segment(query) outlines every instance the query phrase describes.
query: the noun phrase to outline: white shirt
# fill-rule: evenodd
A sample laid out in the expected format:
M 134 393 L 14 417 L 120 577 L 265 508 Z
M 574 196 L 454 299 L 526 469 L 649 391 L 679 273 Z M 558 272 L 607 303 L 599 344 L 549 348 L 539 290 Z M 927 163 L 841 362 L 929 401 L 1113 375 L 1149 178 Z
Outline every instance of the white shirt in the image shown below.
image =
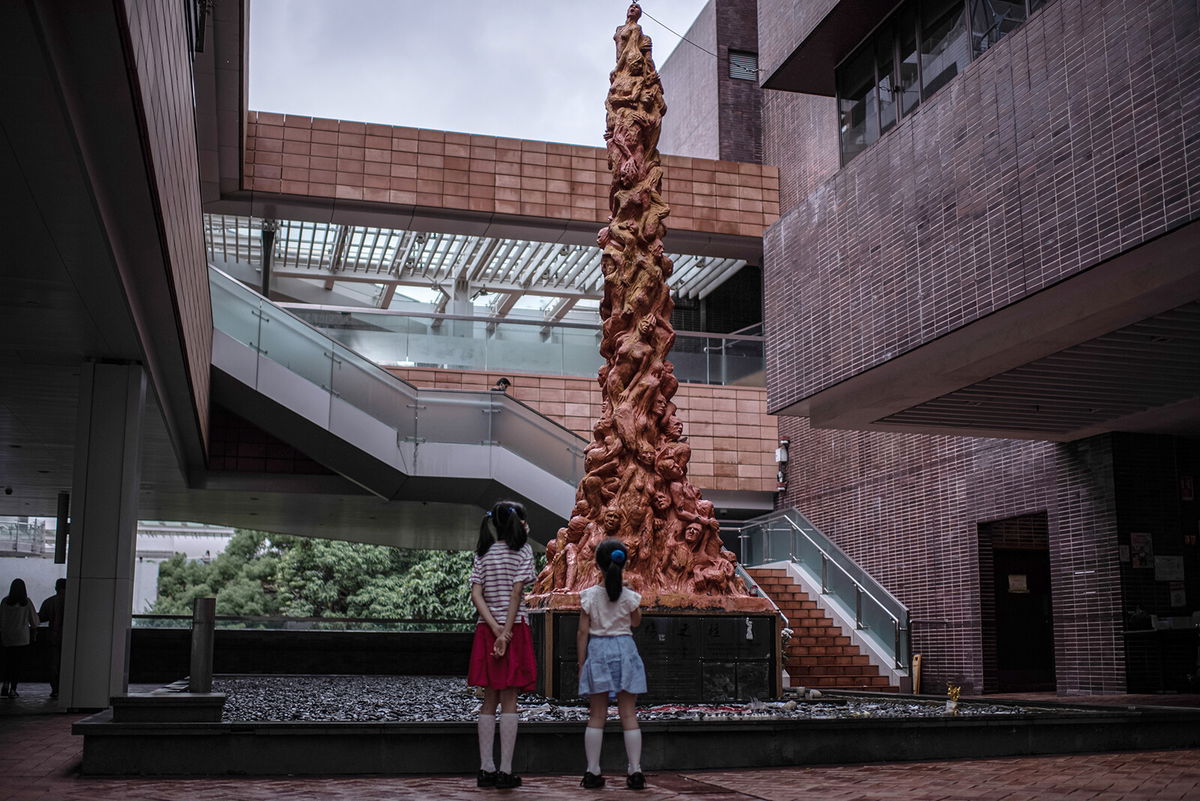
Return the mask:
M 0 602 L 0 643 L 4 646 L 24 646 L 30 644 L 30 629 L 39 623 L 33 603 L 30 599 L 24 606 Z
M 624 586 L 617 601 L 610 601 L 606 588 L 602 585 L 597 585 L 579 592 L 581 608 L 589 617 L 589 634 L 596 636 L 632 635 L 631 614 L 639 607 L 641 595 Z

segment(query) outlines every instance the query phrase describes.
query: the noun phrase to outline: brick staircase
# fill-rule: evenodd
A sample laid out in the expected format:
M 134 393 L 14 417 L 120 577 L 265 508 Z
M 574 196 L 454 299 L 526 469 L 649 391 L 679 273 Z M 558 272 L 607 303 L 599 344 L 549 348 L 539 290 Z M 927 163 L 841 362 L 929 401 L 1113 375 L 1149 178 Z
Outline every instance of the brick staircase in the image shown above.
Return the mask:
M 785 650 L 784 666 L 790 676 L 789 685 L 820 689 L 848 689 L 881 692 L 898 692 L 898 687 L 891 684 L 832 619 L 828 617 L 784 569 L 750 568 L 749 572 L 765 594 L 773 600 L 787 617 L 794 633 Z

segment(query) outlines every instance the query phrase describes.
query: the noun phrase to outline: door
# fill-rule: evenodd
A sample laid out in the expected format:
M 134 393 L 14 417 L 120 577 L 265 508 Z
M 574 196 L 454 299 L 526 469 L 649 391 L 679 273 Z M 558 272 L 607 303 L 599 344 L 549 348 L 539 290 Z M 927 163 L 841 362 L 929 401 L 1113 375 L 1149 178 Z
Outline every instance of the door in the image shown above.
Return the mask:
M 997 549 L 993 552 L 995 600 L 998 691 L 1005 692 L 1051 691 L 1056 688 L 1054 666 L 1053 620 L 1052 614 L 1049 551 L 1042 549 Z

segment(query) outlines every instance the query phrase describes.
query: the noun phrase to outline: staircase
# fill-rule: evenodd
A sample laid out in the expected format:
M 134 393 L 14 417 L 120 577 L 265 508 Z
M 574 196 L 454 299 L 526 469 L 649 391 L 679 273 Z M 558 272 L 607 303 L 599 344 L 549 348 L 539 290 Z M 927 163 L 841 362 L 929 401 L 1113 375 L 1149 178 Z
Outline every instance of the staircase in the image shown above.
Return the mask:
M 819 689 L 848 689 L 881 692 L 898 692 L 899 688 L 891 683 L 831 618 L 826 615 L 784 568 L 747 568 L 764 593 L 773 600 L 787 618 L 793 634 L 785 649 L 784 666 L 789 676 L 788 685 Z

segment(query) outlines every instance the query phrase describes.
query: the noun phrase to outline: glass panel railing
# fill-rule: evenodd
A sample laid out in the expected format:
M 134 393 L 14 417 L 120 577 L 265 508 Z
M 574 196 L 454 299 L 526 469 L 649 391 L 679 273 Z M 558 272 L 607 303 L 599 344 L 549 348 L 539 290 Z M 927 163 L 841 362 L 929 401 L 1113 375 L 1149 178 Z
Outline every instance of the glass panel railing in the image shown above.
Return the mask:
M 880 650 L 893 658 L 897 667 L 909 666 L 909 613 L 907 608 L 796 510 L 788 508 L 743 523 L 740 535 L 746 563 L 752 565 L 765 564 L 786 559 L 791 561 L 816 584 L 825 598 L 839 609 L 846 618 L 854 623 L 862 636 L 869 638 Z
M 493 444 L 492 419 L 495 412 L 491 398 L 481 393 L 471 393 L 455 391 L 423 390 L 416 420 L 416 436 L 419 442 L 430 442 L 476 444 Z
M 417 389 L 344 344 L 349 341 L 376 348 L 404 342 L 406 337 L 421 341 L 442 340 L 449 342 L 443 354 L 465 343 L 473 348 L 486 348 L 489 340 L 461 336 L 471 330 L 482 330 L 487 324 L 446 319 L 437 327 L 424 325 L 410 317 L 375 315 L 372 330 L 345 324 L 342 313 L 324 311 L 321 320 L 336 336 L 336 340 L 315 329 L 218 270 L 210 269 L 215 327 L 257 351 L 262 357 L 280 364 L 394 430 L 397 446 L 434 442 L 500 445 L 569 483 L 577 482 L 582 470 L 583 439 L 509 396 L 488 392 Z M 492 343 L 498 352 L 509 346 L 506 341 Z M 391 338 L 372 340 L 372 335 L 381 333 Z
M 261 315 L 259 309 L 260 304 L 255 296 L 237 292 L 230 279 L 219 280 L 215 278 L 210 283 L 214 327 L 244 345 L 257 349 L 259 344 L 260 326 Z
M 599 356 L 599 326 L 570 323 L 548 323 L 530 320 L 477 318 L 286 304 L 282 307 L 335 340 L 384 367 L 414 366 L 452 369 L 523 372 L 546 375 L 593 376 L 604 361 Z M 684 332 L 678 334 L 670 357 L 680 382 L 764 386 L 764 344 L 761 336 L 700 334 Z
M 572 483 L 578 483 L 583 473 L 583 441 L 568 429 L 547 425 L 545 418 L 527 406 L 507 396 L 498 395 L 500 412 L 492 417 L 492 437 L 503 447 L 533 462 L 557 476 L 567 478 Z
M 366 359 L 336 343 L 333 347 L 333 362 L 332 387 L 334 394 L 375 419 L 397 429 L 404 429 L 401 433 L 406 436 L 414 433 L 406 429 L 411 427 L 417 395 L 416 389 L 400 382 L 385 373 Z
M 33 554 L 43 554 L 45 547 L 46 531 L 44 522 L 0 521 L 0 551 L 8 553 Z
M 332 342 L 326 337 L 279 309 L 268 303 L 262 306 L 259 350 L 262 355 L 322 388 L 329 389 L 332 385 Z

